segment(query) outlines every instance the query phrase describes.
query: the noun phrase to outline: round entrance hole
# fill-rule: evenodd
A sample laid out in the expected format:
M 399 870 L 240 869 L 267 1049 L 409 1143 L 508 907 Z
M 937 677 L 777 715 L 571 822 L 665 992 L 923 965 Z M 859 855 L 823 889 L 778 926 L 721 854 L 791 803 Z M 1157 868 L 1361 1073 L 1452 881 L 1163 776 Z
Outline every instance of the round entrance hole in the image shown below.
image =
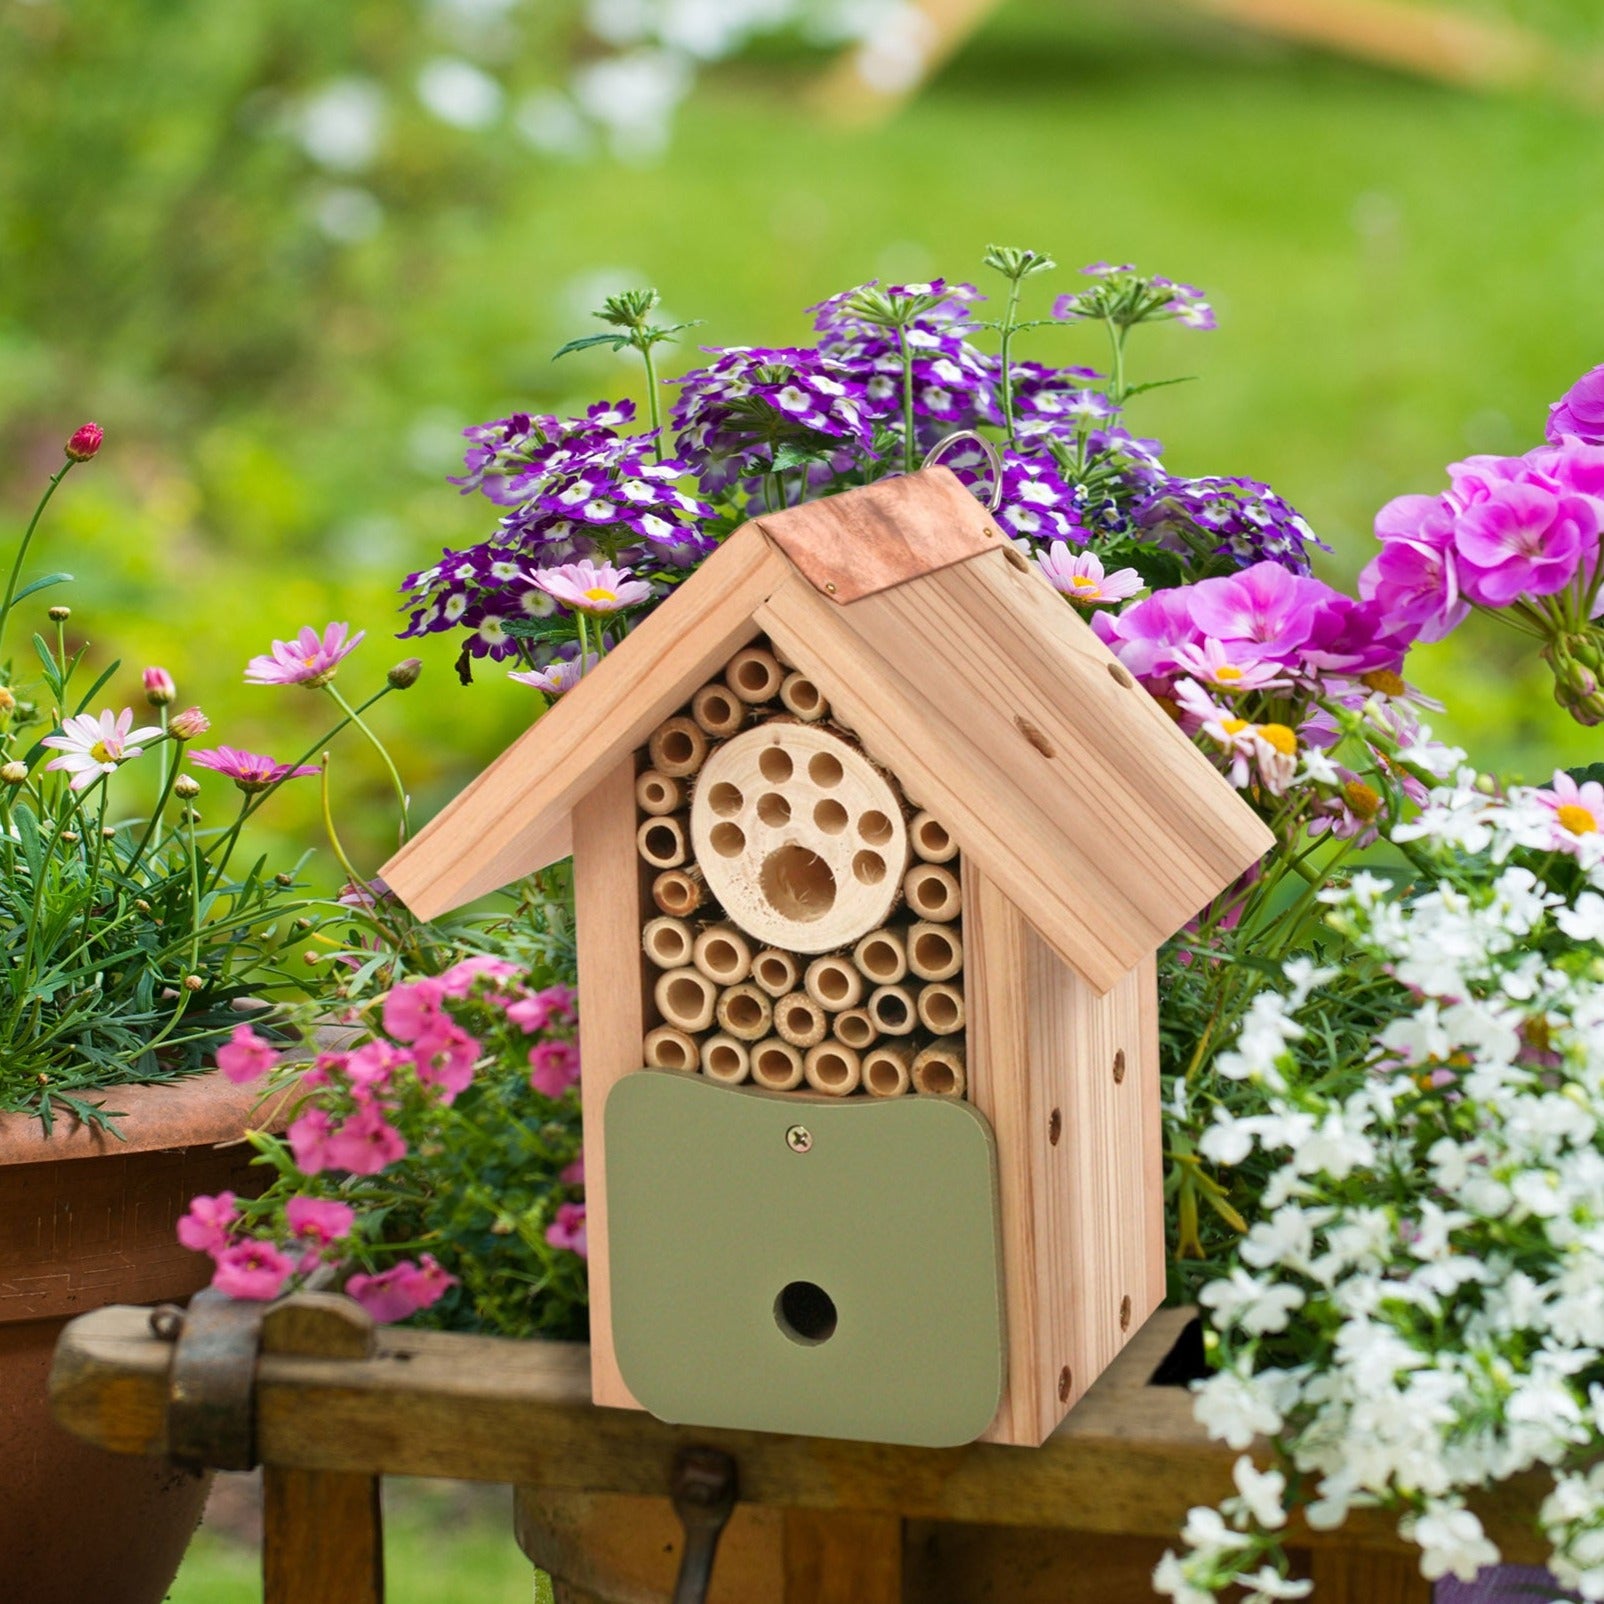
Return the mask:
M 820 1345 L 834 1334 L 837 1324 L 836 1306 L 828 1294 L 816 1284 L 808 1281 L 793 1281 L 781 1290 L 774 1307 L 775 1319 L 782 1332 L 793 1341 L 803 1345 Z
M 829 912 L 836 900 L 836 881 L 829 864 L 816 853 L 797 843 L 788 843 L 771 852 L 764 861 L 759 877 L 762 894 L 771 907 L 783 917 L 801 923 L 817 920 Z

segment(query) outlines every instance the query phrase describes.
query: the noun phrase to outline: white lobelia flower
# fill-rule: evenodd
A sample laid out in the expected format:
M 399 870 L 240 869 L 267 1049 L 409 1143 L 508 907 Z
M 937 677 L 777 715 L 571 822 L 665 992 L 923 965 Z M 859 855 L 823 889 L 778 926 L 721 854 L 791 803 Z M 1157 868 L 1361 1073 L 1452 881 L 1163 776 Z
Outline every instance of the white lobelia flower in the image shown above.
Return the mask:
M 1286 1330 L 1292 1312 L 1305 1303 L 1305 1293 L 1299 1288 L 1255 1278 L 1239 1267 L 1233 1267 L 1228 1277 L 1209 1282 L 1199 1294 L 1199 1302 L 1214 1311 L 1216 1324 L 1223 1329 L 1236 1326 L 1251 1335 L 1273 1334 Z
M 1280 1429 L 1283 1417 L 1272 1401 L 1267 1386 L 1257 1378 L 1225 1369 L 1194 1385 L 1194 1416 L 1212 1437 L 1222 1440 L 1233 1449 L 1246 1449 L 1258 1435 L 1272 1434 Z
M 1404 1534 L 1422 1548 L 1421 1573 L 1426 1579 L 1434 1581 L 1451 1574 L 1461 1581 L 1470 1582 L 1486 1567 L 1498 1563 L 1500 1554 L 1496 1546 L 1487 1539 L 1479 1519 L 1468 1509 L 1444 1502 L 1428 1502 L 1425 1513 L 1401 1523 Z
M 1574 907 L 1557 908 L 1554 915 L 1555 922 L 1562 932 L 1576 940 L 1604 943 L 1604 897 L 1597 892 L 1589 890 L 1578 895 Z
M 1172 1551 L 1165 1551 L 1153 1572 L 1152 1583 L 1155 1593 L 1170 1598 L 1176 1604 L 1217 1604 L 1217 1596 L 1213 1589 L 1197 1585 L 1188 1573 L 1182 1560 Z
M 1270 1566 L 1265 1564 L 1256 1573 L 1240 1577 L 1240 1584 L 1250 1590 L 1243 1600 L 1243 1604 L 1268 1604 L 1272 1601 L 1293 1600 L 1308 1598 L 1313 1590 L 1313 1580 L 1286 1578 Z
M 1260 1471 L 1248 1456 L 1242 1454 L 1233 1465 L 1233 1478 L 1245 1511 L 1260 1529 L 1275 1530 L 1285 1525 L 1287 1517 L 1284 1507 L 1286 1477 L 1278 1470 Z

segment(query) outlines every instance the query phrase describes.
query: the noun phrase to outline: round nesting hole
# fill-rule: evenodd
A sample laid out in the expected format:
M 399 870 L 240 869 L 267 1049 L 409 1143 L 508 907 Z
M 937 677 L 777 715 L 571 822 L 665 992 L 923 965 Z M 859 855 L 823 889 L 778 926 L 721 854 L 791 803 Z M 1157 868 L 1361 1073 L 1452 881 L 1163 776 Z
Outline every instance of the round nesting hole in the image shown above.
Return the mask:
M 763 1022 L 764 1009 L 758 998 L 742 993 L 727 997 L 724 1006 L 724 1014 L 727 1025 L 738 1030 L 754 1030 Z
M 825 1086 L 838 1086 L 846 1084 L 851 1079 L 851 1068 L 845 1059 L 838 1054 L 831 1052 L 817 1053 L 813 1060 L 813 1072 Z
M 789 690 L 791 703 L 800 711 L 811 711 L 819 706 L 821 699 L 821 694 L 814 683 L 804 678 L 797 678 L 792 680 Z
M 759 770 L 763 777 L 772 784 L 780 784 L 790 779 L 793 772 L 793 763 L 789 754 L 782 747 L 772 746 L 763 750 L 758 759 Z
M 1124 1295 L 1121 1301 L 1119 1313 L 1120 1328 L 1122 1332 L 1129 1330 L 1132 1318 L 1132 1303 L 1129 1295 Z
M 768 792 L 761 796 L 757 803 L 757 812 L 760 819 L 766 824 L 777 827 L 789 822 L 791 815 L 790 805 L 786 798 L 777 792 Z
M 1057 1146 L 1061 1140 L 1063 1124 L 1062 1115 L 1060 1109 L 1054 1108 L 1050 1113 L 1048 1125 L 1048 1138 L 1051 1146 Z
M 726 1043 L 716 1043 L 707 1049 L 707 1066 L 709 1073 L 718 1078 L 733 1077 L 739 1074 L 742 1068 L 742 1056 L 739 1050 Z
M 847 1015 L 839 1018 L 835 1027 L 835 1032 L 845 1045 L 857 1049 L 867 1047 L 873 1039 L 875 1030 L 868 1018 L 860 1015 Z
M 732 975 L 740 966 L 741 954 L 731 941 L 723 937 L 715 937 L 704 944 L 702 958 L 705 964 L 720 975 Z
M 1067 1403 L 1073 1386 L 1071 1369 L 1066 1365 L 1061 1369 L 1058 1381 L 1058 1398 L 1061 1403 Z
M 743 794 L 737 786 L 727 782 L 717 782 L 708 791 L 708 803 L 713 812 L 728 818 L 739 812 L 744 804 Z
M 861 883 L 868 885 L 877 884 L 884 879 L 887 871 L 885 860 L 877 853 L 866 850 L 855 853 L 852 866 L 854 877 Z
M 844 970 L 824 965 L 818 972 L 814 980 L 817 990 L 825 1000 L 834 1002 L 843 1000 L 849 994 L 850 982 L 848 973 Z
M 816 1022 L 812 1008 L 803 1003 L 794 1003 L 785 1010 L 784 1021 L 786 1028 L 799 1037 L 805 1037 Z
M 657 1043 L 655 1051 L 658 1067 L 682 1070 L 688 1070 L 694 1066 L 694 1056 L 684 1042 L 672 1037 L 666 1037 Z
M 816 804 L 813 817 L 816 826 L 826 834 L 834 835 L 842 833 L 846 828 L 848 821 L 847 811 L 840 803 L 832 799 L 825 799 Z
M 830 866 L 822 857 L 796 842 L 778 847 L 765 859 L 759 874 L 760 888 L 769 905 L 783 917 L 802 923 L 817 920 L 829 912 L 836 899 L 836 881 Z M 721 826 L 714 830 L 714 845 L 718 848 L 717 833 Z
M 858 954 L 859 963 L 870 976 L 888 978 L 896 973 L 899 967 L 900 955 L 895 943 L 883 937 L 871 937 L 863 943 Z
M 813 755 L 808 764 L 808 774 L 813 783 L 824 788 L 834 787 L 842 780 L 844 771 L 841 762 L 833 755 L 826 752 L 818 752 Z
M 664 760 L 677 766 L 692 761 L 696 754 L 697 748 L 690 734 L 683 729 L 670 729 L 661 738 L 661 753 Z
M 957 1082 L 955 1073 L 951 1065 L 937 1058 L 926 1063 L 922 1071 L 924 1087 L 928 1093 L 938 1095 L 950 1095 L 956 1090 Z
M 765 663 L 761 657 L 749 657 L 739 663 L 734 672 L 734 679 L 740 688 L 754 694 L 764 692 L 771 683 L 771 664 Z
M 892 822 L 882 813 L 877 810 L 870 810 L 861 815 L 858 822 L 858 830 L 863 839 L 871 845 L 884 845 L 892 839 Z
M 681 851 L 682 844 L 678 831 L 669 824 L 661 824 L 648 827 L 644 834 L 644 844 L 647 854 L 652 861 L 667 864 Z
M 913 955 L 921 965 L 934 970 L 949 964 L 953 956 L 953 948 L 948 938 L 936 931 L 924 931 L 914 939 Z
M 642 795 L 645 803 L 654 808 L 670 806 L 672 794 L 669 783 L 664 777 L 651 777 L 642 782 Z
M 744 831 L 737 825 L 731 822 L 723 822 L 713 827 L 709 837 L 712 846 L 719 855 L 732 858 L 738 856 L 745 850 L 746 838 Z
M 909 1008 L 901 997 L 894 994 L 885 994 L 876 1000 L 872 1009 L 873 1015 L 884 1028 L 894 1031 L 909 1022 Z
M 959 1017 L 959 1009 L 955 999 L 941 992 L 926 998 L 925 1009 L 930 1027 L 939 1034 L 949 1034 L 956 1028 Z
M 896 1095 L 901 1084 L 901 1077 L 894 1062 L 886 1058 L 873 1058 L 866 1067 L 864 1073 L 865 1081 L 872 1091 L 883 1096 Z
M 762 1084 L 775 1085 L 788 1082 L 793 1072 L 794 1066 L 788 1053 L 776 1046 L 768 1045 L 756 1049 L 751 1060 L 753 1076 Z
M 1126 1074 L 1126 1059 L 1124 1050 L 1120 1049 L 1115 1052 L 1113 1063 L 1113 1078 L 1116 1084 L 1122 1084 Z
M 947 830 L 935 820 L 927 818 L 920 823 L 917 830 L 917 846 L 920 851 L 932 857 L 937 857 L 947 852 L 951 845 L 951 837 Z
M 706 983 L 700 979 L 687 976 L 671 981 L 666 991 L 665 1001 L 672 1012 L 682 1018 L 695 1019 L 706 1004 Z
M 817 1284 L 807 1281 L 795 1281 L 786 1285 L 777 1297 L 774 1307 L 775 1319 L 781 1331 L 795 1343 L 811 1346 L 820 1345 L 833 1335 L 837 1327 L 837 1311 L 833 1299 Z
M 777 955 L 769 954 L 754 960 L 753 973 L 760 983 L 771 990 L 788 988 L 793 980 L 790 966 L 785 959 Z

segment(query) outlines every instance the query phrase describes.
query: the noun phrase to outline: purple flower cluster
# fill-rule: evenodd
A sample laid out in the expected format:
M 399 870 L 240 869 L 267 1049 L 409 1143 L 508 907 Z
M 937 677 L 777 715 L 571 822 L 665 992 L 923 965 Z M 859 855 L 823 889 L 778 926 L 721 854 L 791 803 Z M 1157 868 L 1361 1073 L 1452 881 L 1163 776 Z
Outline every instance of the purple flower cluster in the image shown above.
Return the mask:
M 1077 490 L 1064 479 L 1049 456 L 1025 455 L 1006 449 L 999 453 L 1002 466 L 1001 496 L 996 520 L 1017 543 L 1026 543 L 1030 555 L 1038 555 L 1037 544 L 1045 551 L 1055 540 L 1084 545 L 1090 536 L 1079 519 Z M 945 454 L 942 463 L 984 498 L 992 492 L 993 469 L 987 453 L 972 442 L 960 442 Z
M 499 660 L 517 653 L 518 643 L 505 627 L 509 618 L 549 616 L 555 603 L 534 577 L 538 571 L 588 557 L 646 569 L 688 569 L 713 549 L 715 542 L 699 527 L 713 509 L 677 486 L 692 470 L 683 461 L 654 461 L 651 434 L 623 435 L 617 431 L 634 420 L 632 403 L 600 403 L 576 420 L 521 414 L 463 431 L 472 443 L 465 456 L 466 475 L 454 480 L 467 494 L 477 490 L 504 511 L 493 540 L 463 552 L 445 551 L 440 562 L 404 580 L 411 616 L 403 638 L 460 627 L 469 630 L 468 653 Z
M 1169 477 L 1161 482 L 1133 511 L 1134 524 L 1165 548 L 1187 554 L 1201 546 L 1210 555 L 1228 559 L 1234 567 L 1248 567 L 1262 561 L 1270 561 L 1301 575 L 1311 572 L 1310 546 L 1330 550 L 1295 509 L 1266 485 L 1248 478 L 1209 476 L 1198 478 Z

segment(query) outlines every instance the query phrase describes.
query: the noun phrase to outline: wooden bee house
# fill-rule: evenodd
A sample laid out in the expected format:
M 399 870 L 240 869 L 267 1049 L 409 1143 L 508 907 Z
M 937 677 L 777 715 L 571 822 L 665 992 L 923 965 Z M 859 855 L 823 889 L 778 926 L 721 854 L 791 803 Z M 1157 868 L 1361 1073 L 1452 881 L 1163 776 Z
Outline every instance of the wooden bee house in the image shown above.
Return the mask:
M 384 868 L 388 883 L 425 918 L 572 854 L 577 899 L 594 1400 L 688 1423 L 946 1446 L 973 1439 L 1039 1444 L 1161 1301 L 1165 1290 L 1155 949 L 1269 848 L 1269 831 L 945 469 L 934 468 L 749 522 Z

